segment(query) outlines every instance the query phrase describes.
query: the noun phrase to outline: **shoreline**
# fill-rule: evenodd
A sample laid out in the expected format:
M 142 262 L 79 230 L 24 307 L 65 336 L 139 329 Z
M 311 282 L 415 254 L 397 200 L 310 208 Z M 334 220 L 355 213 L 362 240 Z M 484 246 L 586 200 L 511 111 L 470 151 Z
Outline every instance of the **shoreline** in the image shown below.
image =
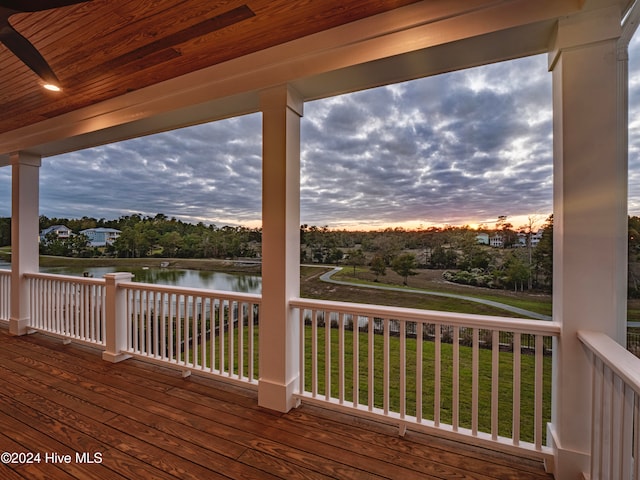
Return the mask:
M 196 270 L 207 270 L 232 273 L 261 274 L 261 260 L 243 259 L 232 260 L 214 259 L 158 258 L 83 258 L 48 256 L 40 255 L 39 265 L 43 267 L 64 267 L 68 266 L 80 268 L 85 267 L 116 267 L 120 266 L 135 267 L 143 267 Z M 11 253 L 0 252 L 0 259 L 10 262 Z M 169 265 L 164 266 L 165 262 Z
M 347 302 L 375 304 L 423 309 L 504 316 L 507 311 L 489 302 L 464 299 L 456 287 L 446 288 L 441 281 L 435 283 L 431 278 L 425 279 L 426 283 L 409 288 L 393 284 L 393 280 L 388 284 L 367 285 L 356 282 L 333 279 L 330 283 L 321 277 L 335 269 L 330 265 L 301 265 L 300 272 L 301 287 L 300 294 L 305 298 L 336 299 Z M 52 256 L 40 256 L 40 267 L 71 267 L 80 270 L 93 267 L 136 268 L 178 269 L 202 271 L 212 271 L 233 274 L 261 275 L 261 262 L 257 259 L 193 259 L 169 258 L 79 258 Z M 513 297 L 510 292 L 493 292 L 499 297 Z M 10 259 L 10 255 L 0 251 L 0 258 Z M 471 293 L 472 287 L 465 286 L 465 293 Z M 429 271 L 418 276 L 438 274 Z M 414 283 L 419 278 L 413 278 Z

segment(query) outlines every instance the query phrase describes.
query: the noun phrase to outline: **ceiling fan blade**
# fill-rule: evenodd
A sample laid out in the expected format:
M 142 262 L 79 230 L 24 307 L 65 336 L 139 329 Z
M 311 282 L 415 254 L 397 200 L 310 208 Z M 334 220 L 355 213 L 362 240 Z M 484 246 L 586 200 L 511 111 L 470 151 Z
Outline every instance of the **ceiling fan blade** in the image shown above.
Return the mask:
M 25 38 L 9 25 L 4 25 L 0 30 L 0 41 L 24 63 L 47 83 L 59 85 L 59 81 L 55 74 L 46 61 L 34 46 Z
M 84 3 L 91 0 L 32 0 L 28 1 L 22 0 L 0 0 L 0 6 L 18 12 L 34 12 L 57 8 L 80 3 Z

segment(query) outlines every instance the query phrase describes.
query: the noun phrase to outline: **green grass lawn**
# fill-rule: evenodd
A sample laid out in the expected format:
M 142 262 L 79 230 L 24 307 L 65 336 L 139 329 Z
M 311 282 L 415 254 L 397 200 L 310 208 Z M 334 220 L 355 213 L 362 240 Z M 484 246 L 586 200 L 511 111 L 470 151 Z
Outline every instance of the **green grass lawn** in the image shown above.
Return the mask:
M 369 354 L 373 355 L 373 394 L 375 407 L 384 408 L 384 336 L 374 335 L 372 352 L 368 352 L 368 333 L 358 332 L 359 369 L 355 374 L 353 368 L 354 340 L 352 331 L 345 331 L 344 347 L 345 351 L 345 402 L 353 402 L 354 381 L 358 382 L 359 394 L 358 403 L 368 405 Z M 512 433 L 513 393 L 513 352 L 499 352 L 499 418 L 498 425 L 499 435 L 510 437 Z M 521 359 L 521 420 L 520 424 L 521 440 L 532 442 L 534 437 L 534 355 L 522 354 Z M 478 398 L 479 404 L 478 429 L 485 432 L 491 432 L 491 404 L 492 350 L 480 348 L 479 353 Z M 459 356 L 459 426 L 471 429 L 472 415 L 472 348 L 460 345 Z M 435 416 L 435 388 L 436 368 L 435 341 L 422 341 L 422 418 L 433 420 Z M 453 344 L 441 343 L 440 389 L 440 421 L 451 425 L 453 414 Z M 417 348 L 419 342 L 414 338 L 406 338 L 406 415 L 417 416 L 416 408 L 418 395 L 416 391 L 418 363 Z M 388 345 L 389 357 L 389 409 L 395 412 L 400 412 L 400 361 L 401 353 L 399 337 L 390 336 Z M 317 383 L 317 393 L 322 396 L 326 395 L 325 368 L 325 327 L 317 327 L 318 368 Z M 332 328 L 331 333 L 330 392 L 332 397 L 338 397 L 339 378 L 338 373 L 338 329 Z M 550 421 L 551 379 L 551 356 L 545 356 L 543 360 L 543 422 Z M 311 392 L 312 384 L 311 358 L 312 328 L 308 325 L 305 329 L 305 389 Z
M 358 332 L 356 336 L 358 345 L 358 370 L 354 374 L 354 336 L 352 330 L 345 330 L 344 341 L 344 400 L 346 404 L 353 403 L 354 381 L 358 386 L 357 404 L 367 405 L 369 396 L 369 375 L 373 376 L 373 403 L 376 408 L 384 408 L 384 374 L 385 354 L 384 336 L 373 334 L 373 349 L 369 352 L 367 332 Z M 435 419 L 436 345 L 432 340 L 422 341 L 422 401 L 421 412 L 418 412 L 418 347 L 421 343 L 410 337 L 406 339 L 405 414 L 431 420 Z M 335 328 L 330 329 L 330 386 L 326 382 L 326 333 L 324 327 L 317 327 L 317 394 L 321 397 L 325 396 L 329 387 L 331 397 L 339 398 L 339 330 Z M 498 389 L 499 393 L 498 420 L 498 435 L 512 437 L 513 393 L 513 369 L 514 353 L 502 350 L 499 354 Z M 521 354 L 520 419 L 520 440 L 530 442 L 534 440 L 534 412 L 535 408 L 534 385 L 535 359 L 533 354 Z M 479 357 L 478 380 L 478 431 L 491 433 L 492 349 L 480 348 L 478 352 Z M 441 354 L 440 377 L 440 422 L 451 425 L 453 420 L 454 349 L 452 343 L 440 344 Z M 472 428 L 472 347 L 461 345 L 459 349 L 459 427 Z M 401 342 L 399 336 L 389 336 L 387 348 L 389 353 L 389 410 L 395 412 L 401 412 Z M 546 355 L 543 359 L 543 425 L 550 420 L 551 398 L 551 357 Z M 234 374 L 238 375 L 238 338 L 236 330 L 234 342 L 235 358 L 228 358 L 228 333 L 225 333 L 225 362 L 221 365 L 219 356 L 219 335 L 215 339 L 216 358 L 213 369 L 228 371 L 229 363 L 233 363 Z M 305 328 L 305 359 L 304 386 L 306 391 L 312 391 L 312 327 L 308 324 Z M 249 355 L 248 350 L 248 327 L 243 330 L 243 375 L 248 376 Z M 254 328 L 254 376 L 258 379 L 258 329 Z M 373 371 L 369 372 L 369 354 L 373 359 Z M 189 350 L 189 361 L 193 360 L 193 351 Z M 210 363 L 208 354 L 205 361 L 207 369 Z M 209 353 L 210 344 L 207 340 L 206 348 Z M 543 436 L 547 433 L 543 427 Z
M 440 271 L 419 270 L 415 277 L 410 277 L 407 291 L 420 290 L 444 293 L 453 293 L 475 298 L 484 299 L 502 303 L 538 313 L 551 316 L 552 311 L 551 295 L 532 294 L 528 292 L 515 292 L 507 290 L 456 285 L 436 278 L 440 276 Z M 363 267 L 358 267 L 355 271 L 350 267 L 346 267 L 335 273 L 332 278 L 363 285 L 378 286 L 403 287 L 401 278 L 396 273 L 388 273 L 383 277 L 379 277 L 377 283 L 369 270 Z M 445 308 L 433 308 L 439 310 L 444 310 L 448 304 L 457 305 L 450 310 L 462 313 L 474 313 L 480 308 L 477 303 L 463 301 L 456 299 L 449 300 L 442 298 L 430 297 L 428 302 L 435 302 Z M 513 314 L 497 313 L 501 315 L 511 315 Z

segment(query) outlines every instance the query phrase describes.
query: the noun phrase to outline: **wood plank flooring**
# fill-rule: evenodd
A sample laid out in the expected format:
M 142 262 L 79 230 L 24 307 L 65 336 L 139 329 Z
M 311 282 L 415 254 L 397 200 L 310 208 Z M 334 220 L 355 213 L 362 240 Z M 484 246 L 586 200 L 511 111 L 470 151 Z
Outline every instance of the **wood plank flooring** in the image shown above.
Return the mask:
M 16 460 L 32 460 L 36 463 L 0 464 L 0 478 L 5 479 L 264 479 L 455 479 L 551 479 L 539 463 L 410 432 L 403 438 L 398 437 L 396 428 L 306 404 L 284 415 L 258 407 L 256 391 L 194 375 L 184 380 L 177 371 L 130 359 L 117 365 L 102 361 L 99 351 L 38 334 L 13 338 L 3 326 L 0 330 L 0 451 L 40 454 L 31 458 L 15 455 Z

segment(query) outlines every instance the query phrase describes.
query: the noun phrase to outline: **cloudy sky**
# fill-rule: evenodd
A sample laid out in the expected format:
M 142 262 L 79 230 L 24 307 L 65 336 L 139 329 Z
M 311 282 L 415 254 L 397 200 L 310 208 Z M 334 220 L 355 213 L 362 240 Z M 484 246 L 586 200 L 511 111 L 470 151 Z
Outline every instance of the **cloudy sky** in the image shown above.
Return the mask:
M 308 103 L 302 123 L 302 152 L 301 223 L 334 228 L 381 228 L 389 226 L 412 228 L 446 224 L 494 225 L 498 215 L 506 215 L 516 227 L 524 224 L 528 216 L 534 216 L 540 224 L 552 211 L 552 134 L 551 77 L 546 68 L 546 55 L 542 55 Z M 84 216 L 111 219 L 134 213 L 149 215 L 162 214 L 188 221 L 256 227 L 261 225 L 261 115 L 246 116 L 44 159 L 41 169 L 41 214 L 51 217 L 77 218 Z M 630 214 L 640 214 L 640 43 L 636 38 L 630 48 Z M 0 170 L 0 216 L 10 216 L 10 169 Z

